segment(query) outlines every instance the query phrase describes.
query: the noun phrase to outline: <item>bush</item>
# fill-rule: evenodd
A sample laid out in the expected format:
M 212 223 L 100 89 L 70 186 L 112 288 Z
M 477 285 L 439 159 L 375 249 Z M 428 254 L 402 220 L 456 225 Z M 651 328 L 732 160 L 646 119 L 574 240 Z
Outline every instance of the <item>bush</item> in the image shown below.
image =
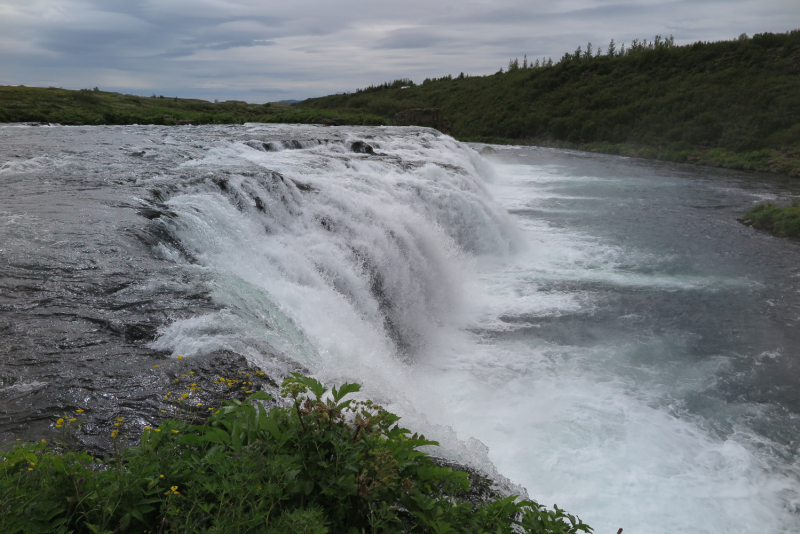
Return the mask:
M 767 230 L 780 237 L 800 237 L 800 205 L 794 203 L 790 206 L 780 207 L 770 202 L 768 202 L 754 207 L 747 212 L 741 220 L 744 221 L 752 221 L 752 227 Z
M 511 533 L 515 532 L 571 534 L 592 531 L 586 524 L 557 508 L 549 511 L 533 501 L 506 497 L 474 506 L 463 498 L 470 485 L 466 473 L 440 467 L 418 447 L 437 444 L 396 425 L 399 418 L 369 401 L 343 400 L 361 388 L 356 384 L 344 384 L 329 391 L 314 379 L 295 375 L 284 382 L 282 393 L 293 405 L 266 409 L 271 397 L 256 391 L 244 402 L 230 401 L 200 426 L 177 420 L 164 421 L 158 428 L 145 427 L 140 444 L 120 451 L 118 431 L 111 432 L 116 453 L 101 460 L 83 452 L 64 452 L 65 439 L 49 447 L 44 443 L 18 445 L 5 452 L 0 469 L 0 530 L 5 533 L 126 533 L 130 532 L 297 533 L 417 532 L 424 533 L 471 532 Z M 57 421 L 69 437 L 78 417 Z

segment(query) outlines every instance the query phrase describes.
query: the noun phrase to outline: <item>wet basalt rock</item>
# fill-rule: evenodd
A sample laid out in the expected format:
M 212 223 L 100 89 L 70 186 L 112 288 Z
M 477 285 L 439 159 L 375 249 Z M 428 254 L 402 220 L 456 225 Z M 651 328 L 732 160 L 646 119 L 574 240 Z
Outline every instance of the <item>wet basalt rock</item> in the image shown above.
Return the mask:
M 4 388 L 3 401 L 9 404 L 40 402 L 44 406 L 30 423 L 26 431 L 17 437 L 25 440 L 56 439 L 72 441 L 74 446 L 99 455 L 108 453 L 112 448 L 111 431 L 117 430 L 124 445 L 136 444 L 145 426 L 157 426 L 161 420 L 174 418 L 202 422 L 212 410 L 233 399 L 243 400 L 256 390 L 265 392 L 281 403 L 278 386 L 290 372 L 309 373 L 306 369 L 277 352 L 270 357 L 269 373 L 252 365 L 242 356 L 226 351 L 219 351 L 204 356 L 176 359 L 139 359 L 84 378 L 48 401 L 52 390 L 46 383 Z M 58 417 L 78 419 L 68 435 L 54 426 Z M 13 442 L 16 438 L 11 434 L 2 434 L 0 442 Z

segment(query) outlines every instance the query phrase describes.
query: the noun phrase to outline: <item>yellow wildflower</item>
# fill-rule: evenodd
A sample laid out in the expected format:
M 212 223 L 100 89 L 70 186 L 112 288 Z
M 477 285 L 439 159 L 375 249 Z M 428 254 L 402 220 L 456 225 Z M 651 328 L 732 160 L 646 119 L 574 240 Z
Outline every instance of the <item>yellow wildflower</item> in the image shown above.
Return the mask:
M 82 409 L 78 409 L 77 408 L 76 413 L 82 413 L 85 411 Z

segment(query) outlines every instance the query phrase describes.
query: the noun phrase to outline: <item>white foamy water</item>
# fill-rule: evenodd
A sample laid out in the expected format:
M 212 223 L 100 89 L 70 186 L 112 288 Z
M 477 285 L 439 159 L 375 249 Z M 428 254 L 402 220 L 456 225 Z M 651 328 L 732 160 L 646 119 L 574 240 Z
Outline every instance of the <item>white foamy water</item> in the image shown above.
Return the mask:
M 760 384 L 758 376 L 741 382 L 743 360 L 773 348 L 766 340 L 753 349 L 742 340 L 739 316 L 726 316 L 729 301 L 760 297 L 769 283 L 734 265 L 707 258 L 715 249 L 684 232 L 685 215 L 668 231 L 648 227 L 649 198 L 660 194 L 665 211 L 685 209 L 682 181 L 576 170 L 568 157 L 523 149 L 489 162 L 465 145 L 423 129 L 328 129 L 305 127 L 249 126 L 244 133 L 212 139 L 204 154 L 142 184 L 164 192 L 164 207 L 174 215 L 157 220 L 181 247 L 161 244 L 161 254 L 203 277 L 221 311 L 176 321 L 162 331 L 152 346 L 190 356 L 226 347 L 268 365 L 260 356 L 274 347 L 329 381 L 358 380 L 367 394 L 404 416 L 404 423 L 442 441 L 445 455 L 491 471 L 493 466 L 545 505 L 559 504 L 601 532 L 652 533 L 794 532 L 798 530 L 798 477 L 791 440 L 780 441 L 774 398 L 752 399 L 735 389 Z M 174 148 L 191 144 L 190 132 L 168 138 Z M 355 142 L 368 142 L 375 154 L 357 153 Z M 703 238 L 717 230 L 702 227 L 695 233 Z M 712 321 L 705 310 L 718 310 Z

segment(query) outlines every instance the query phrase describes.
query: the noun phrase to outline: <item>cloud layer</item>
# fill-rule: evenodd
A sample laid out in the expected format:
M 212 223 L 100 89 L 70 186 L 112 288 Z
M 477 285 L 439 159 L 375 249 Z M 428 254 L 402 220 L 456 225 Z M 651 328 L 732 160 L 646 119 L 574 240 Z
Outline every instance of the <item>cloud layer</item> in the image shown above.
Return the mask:
M 423 78 L 457 73 L 486 74 L 495 72 L 513 57 L 556 58 L 590 41 L 602 47 L 613 37 L 618 43 L 660 35 L 674 35 L 677 44 L 734 38 L 742 33 L 781 32 L 800 27 L 800 3 L 795 0 L 694 0 L 638 1 L 570 0 L 558 2 L 538 0 L 441 0 L 437 2 L 414 0 L 383 2 L 304 0 L 285 2 L 255 0 L 37 0 L 0 0 L 0 85 L 55 86 L 69 88 L 95 87 L 119 92 L 258 102 L 326 95 L 406 76 L 421 82 Z

